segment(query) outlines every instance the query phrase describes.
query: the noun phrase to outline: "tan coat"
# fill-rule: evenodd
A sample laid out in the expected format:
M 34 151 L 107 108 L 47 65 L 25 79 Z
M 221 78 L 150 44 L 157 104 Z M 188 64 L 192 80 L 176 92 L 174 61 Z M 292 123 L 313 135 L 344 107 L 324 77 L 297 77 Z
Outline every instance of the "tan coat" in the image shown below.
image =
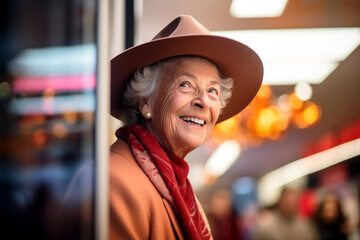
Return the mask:
M 110 204 L 110 226 L 109 235 L 110 239 L 153 239 L 159 240 L 164 239 L 168 240 L 175 239 L 184 239 L 181 228 L 178 221 L 173 208 L 169 202 L 161 196 L 145 174 L 136 162 L 128 145 L 123 140 L 117 140 L 110 148 L 109 172 L 110 180 L 109 196 Z

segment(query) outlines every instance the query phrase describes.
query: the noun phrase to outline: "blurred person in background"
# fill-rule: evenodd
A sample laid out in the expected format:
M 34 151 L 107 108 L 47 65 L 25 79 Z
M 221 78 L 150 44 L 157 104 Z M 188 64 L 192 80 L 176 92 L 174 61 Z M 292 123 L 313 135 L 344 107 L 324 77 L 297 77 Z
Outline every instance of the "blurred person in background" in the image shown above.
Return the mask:
M 319 238 L 315 227 L 312 222 L 304 218 L 302 218 L 298 215 L 300 194 L 298 190 L 290 188 L 283 188 L 279 198 L 273 209 L 271 210 L 271 214 L 267 214 L 266 218 L 264 218 L 262 222 L 259 222 L 254 231 L 254 240 L 318 240 Z
M 231 192 L 226 189 L 218 189 L 211 198 L 210 203 L 209 209 L 207 213 L 208 218 L 214 240 L 241 240 L 241 224 L 240 219 L 237 213 L 233 204 Z
M 223 37 L 213 35 L 191 16 L 180 16 L 170 23 L 149 42 L 128 49 L 111 60 L 111 115 L 122 121 L 123 126 L 116 131 L 117 141 L 111 146 L 109 163 L 110 239 L 212 239 L 211 231 L 206 217 L 193 191 L 188 178 L 189 167 L 184 159 L 187 154 L 204 143 L 211 135 L 216 124 L 237 114 L 253 99 L 261 85 L 263 73 L 262 62 L 256 53 L 242 43 Z
M 335 194 L 328 193 L 324 198 L 319 204 L 314 216 L 314 221 L 319 232 L 320 240 L 347 240 L 349 231 L 349 224 L 345 216 L 338 198 Z

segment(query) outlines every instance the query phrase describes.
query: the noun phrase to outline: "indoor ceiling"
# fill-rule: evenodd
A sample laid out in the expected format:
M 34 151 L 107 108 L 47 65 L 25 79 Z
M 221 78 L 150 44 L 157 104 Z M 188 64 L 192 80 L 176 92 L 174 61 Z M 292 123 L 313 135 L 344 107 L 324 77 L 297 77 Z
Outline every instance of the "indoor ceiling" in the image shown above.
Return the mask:
M 257 29 L 281 29 L 304 28 L 353 27 L 360 27 L 360 1 L 352 0 L 289 0 L 284 12 L 280 17 L 272 18 L 251 18 L 241 19 L 232 17 L 229 12 L 231 0 L 150 0 L 143 0 L 142 15 L 137 18 L 136 42 L 141 43 L 149 40 L 169 22 L 177 16 L 187 14 L 194 17 L 211 31 Z M 311 100 L 319 104 L 322 110 L 322 118 L 315 126 L 302 130 L 294 128 L 290 128 L 286 138 L 281 141 L 267 141 L 260 146 L 248 149 L 242 153 L 235 163 L 213 186 L 225 186 L 231 183 L 239 177 L 250 176 L 257 179 L 269 172 L 285 164 L 303 157 L 305 148 L 316 140 L 333 131 L 360 117 L 360 47 L 358 46 L 321 84 L 313 85 L 313 95 Z M 207 157 L 201 148 L 189 155 L 189 161 L 205 161 Z M 294 85 L 273 86 L 274 95 L 280 95 L 294 90 Z

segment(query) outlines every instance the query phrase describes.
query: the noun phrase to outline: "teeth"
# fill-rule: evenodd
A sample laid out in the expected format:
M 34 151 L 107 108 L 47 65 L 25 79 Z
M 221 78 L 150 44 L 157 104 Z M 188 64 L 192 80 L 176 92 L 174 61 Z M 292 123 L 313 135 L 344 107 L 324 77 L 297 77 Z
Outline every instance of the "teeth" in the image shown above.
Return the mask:
M 189 117 L 180 117 L 185 121 L 196 123 L 202 125 L 204 125 L 205 121 L 200 119 Z

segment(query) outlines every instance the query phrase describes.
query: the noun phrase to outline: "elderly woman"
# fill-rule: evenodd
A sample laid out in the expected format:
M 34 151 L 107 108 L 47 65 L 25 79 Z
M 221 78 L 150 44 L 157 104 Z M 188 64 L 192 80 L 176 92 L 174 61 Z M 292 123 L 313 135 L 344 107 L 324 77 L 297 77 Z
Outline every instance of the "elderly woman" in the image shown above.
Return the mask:
M 259 57 L 248 47 L 236 41 L 222 37 L 211 35 L 207 29 L 190 16 L 180 16 L 163 29 L 152 41 L 133 47 L 116 56 L 111 62 L 111 114 L 123 122 L 124 126 L 117 130 L 116 135 L 118 139 L 111 147 L 109 166 L 110 176 L 110 239 L 211 239 L 211 232 L 201 207 L 194 194 L 187 176 L 189 169 L 188 165 L 184 159 L 187 154 L 204 143 L 210 136 L 216 124 L 240 112 L 253 98 L 261 85 L 263 70 Z

